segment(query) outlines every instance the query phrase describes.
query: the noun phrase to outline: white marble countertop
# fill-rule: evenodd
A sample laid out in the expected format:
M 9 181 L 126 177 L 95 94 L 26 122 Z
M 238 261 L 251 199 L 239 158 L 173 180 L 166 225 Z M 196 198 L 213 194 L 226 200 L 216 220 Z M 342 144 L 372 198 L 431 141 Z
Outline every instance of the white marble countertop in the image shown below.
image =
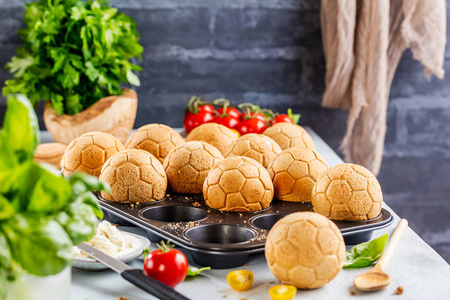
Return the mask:
M 386 270 L 392 276 L 392 282 L 388 287 L 381 291 L 369 293 L 358 292 L 353 287 L 353 278 L 358 274 L 368 269 L 343 269 L 334 280 L 320 289 L 307 291 L 299 290 L 294 299 L 352 299 L 364 297 L 364 299 L 450 299 L 450 265 L 428 245 L 412 230 L 408 228 L 401 240 Z M 248 265 L 235 269 L 247 269 L 255 273 L 255 281 L 251 290 L 244 292 L 236 292 L 229 287 L 226 281 L 226 275 L 231 269 L 206 271 L 203 275 L 187 280 L 176 287 L 177 291 L 192 299 L 237 299 L 250 299 L 270 300 L 268 293 L 269 287 L 278 283 L 269 270 L 263 254 L 251 255 Z M 108 300 L 117 299 L 121 296 L 127 297 L 131 300 L 156 299 L 123 279 L 116 273 L 110 270 L 97 272 L 92 272 L 73 269 L 72 277 L 71 300 Z M 343 162 L 330 147 L 314 132 L 310 128 L 306 128 L 313 138 L 317 149 L 327 160 L 330 166 Z M 383 229 L 374 232 L 373 239 L 385 233 L 391 234 L 400 219 L 385 203 L 383 207 L 390 211 L 395 219 L 393 224 Z M 145 231 L 136 227 L 122 227 L 122 229 L 145 235 Z M 142 268 L 143 261 L 139 259 L 129 263 L 133 268 Z M 402 286 L 404 290 L 403 295 L 395 295 L 394 291 L 398 286 Z M 51 139 L 47 132 L 42 132 L 42 142 L 47 142 Z M 191 262 L 189 251 L 183 251 Z M 357 295 L 351 295 L 350 291 L 354 291 Z

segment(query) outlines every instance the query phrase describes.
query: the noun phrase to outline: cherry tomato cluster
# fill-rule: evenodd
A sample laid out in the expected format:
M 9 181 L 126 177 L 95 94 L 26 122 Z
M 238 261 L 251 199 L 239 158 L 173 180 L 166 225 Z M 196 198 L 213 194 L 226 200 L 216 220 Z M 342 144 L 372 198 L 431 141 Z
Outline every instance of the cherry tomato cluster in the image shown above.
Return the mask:
M 289 108 L 288 114 L 278 114 L 268 109 L 262 109 L 258 106 L 249 103 L 245 103 L 234 106 L 226 99 L 221 98 L 211 102 L 206 102 L 195 96 L 190 99 L 185 112 L 184 125 L 185 129 L 188 133 L 196 127 L 202 124 L 210 122 L 217 123 L 238 131 L 242 135 L 249 133 L 261 133 L 270 126 L 276 123 L 286 122 L 296 124 L 301 116 L 293 114 Z

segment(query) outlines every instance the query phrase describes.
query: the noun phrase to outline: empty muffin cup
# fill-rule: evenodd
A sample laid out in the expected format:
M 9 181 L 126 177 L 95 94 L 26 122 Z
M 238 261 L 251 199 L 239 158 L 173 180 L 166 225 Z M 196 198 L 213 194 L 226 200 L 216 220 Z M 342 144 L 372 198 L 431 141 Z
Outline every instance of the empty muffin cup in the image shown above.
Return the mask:
M 198 221 L 204 219 L 208 216 L 207 212 L 199 208 L 194 207 L 190 206 L 180 205 L 166 205 L 162 206 L 147 208 L 140 212 L 141 217 L 151 220 L 155 221 L 168 222 L 187 222 Z
M 245 264 L 248 260 L 249 255 L 248 254 L 232 252 L 223 252 L 219 254 L 212 254 L 205 252 L 205 253 L 197 251 L 192 251 L 191 254 L 194 261 L 197 264 L 204 267 L 208 266 L 214 269 L 226 269 L 239 267 Z
M 270 214 L 266 215 L 258 216 L 250 220 L 250 223 L 254 226 L 261 229 L 270 230 L 275 224 L 278 221 L 287 215 L 289 214 L 287 213 L 277 213 L 273 214 Z
M 185 236 L 191 241 L 196 243 L 217 244 L 222 245 L 243 243 L 248 242 L 255 237 L 255 233 L 250 229 L 233 225 L 219 224 L 209 224 L 211 225 L 206 225 L 194 227 L 189 229 L 185 232 Z

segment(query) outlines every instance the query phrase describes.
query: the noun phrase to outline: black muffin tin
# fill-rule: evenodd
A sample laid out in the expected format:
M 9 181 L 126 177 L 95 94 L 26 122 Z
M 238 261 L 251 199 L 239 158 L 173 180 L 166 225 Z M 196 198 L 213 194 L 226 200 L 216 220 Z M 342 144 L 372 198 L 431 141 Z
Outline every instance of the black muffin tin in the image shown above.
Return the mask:
M 114 223 L 125 225 L 133 224 L 147 230 L 151 241 L 158 242 L 162 239 L 169 239 L 179 246 L 189 249 L 195 262 L 202 266 L 210 266 L 214 268 L 230 268 L 240 266 L 246 263 L 250 254 L 264 252 L 265 243 L 268 232 L 275 223 L 289 213 L 304 211 L 312 211 L 311 203 L 297 203 L 274 200 L 269 208 L 258 212 L 223 212 L 206 207 L 202 195 L 169 194 L 162 200 L 150 203 L 136 205 L 116 203 L 108 201 L 99 197 L 100 204 L 104 211 L 107 219 Z M 388 210 L 382 209 L 381 215 L 374 219 L 366 221 L 334 221 L 343 235 L 346 243 L 350 245 L 368 241 L 371 237 L 373 231 L 387 226 L 394 220 Z

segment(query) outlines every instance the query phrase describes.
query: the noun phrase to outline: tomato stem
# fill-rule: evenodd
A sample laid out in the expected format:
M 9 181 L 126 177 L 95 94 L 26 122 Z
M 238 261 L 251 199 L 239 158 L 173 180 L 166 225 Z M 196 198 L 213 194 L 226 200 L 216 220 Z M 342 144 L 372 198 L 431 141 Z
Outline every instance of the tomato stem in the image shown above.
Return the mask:
M 170 249 L 175 247 L 175 245 L 169 243 L 171 242 L 169 241 L 168 240 L 166 244 L 164 241 L 161 241 L 157 246 L 163 253 L 167 253 Z
M 239 110 L 240 109 L 243 110 L 243 118 L 246 120 L 253 119 L 256 114 L 260 111 L 260 107 L 251 103 L 242 103 L 238 105 Z M 252 114 L 252 113 L 254 113 L 253 117 Z
M 215 116 L 220 117 L 225 117 L 229 116 L 229 113 L 227 113 L 227 108 L 230 107 L 231 107 L 231 102 L 228 100 L 224 98 L 220 98 L 215 100 L 214 100 L 211 104 L 215 106 L 220 106 L 223 108 L 222 113 L 223 114 L 218 113 L 216 109 L 215 114 Z
M 260 111 L 265 115 L 268 120 L 269 121 L 275 118 L 277 114 L 278 113 L 276 113 L 269 109 L 261 109 Z
M 188 104 L 186 109 L 190 112 L 194 114 L 197 114 L 199 111 L 199 106 L 206 104 L 202 99 L 197 96 L 192 96 L 189 100 Z

